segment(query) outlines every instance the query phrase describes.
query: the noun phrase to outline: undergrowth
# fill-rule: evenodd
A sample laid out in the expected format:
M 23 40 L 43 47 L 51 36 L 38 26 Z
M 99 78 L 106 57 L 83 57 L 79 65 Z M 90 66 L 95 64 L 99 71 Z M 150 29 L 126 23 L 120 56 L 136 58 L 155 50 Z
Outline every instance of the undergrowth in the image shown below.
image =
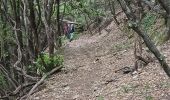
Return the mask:
M 113 52 L 117 52 L 120 51 L 125 50 L 131 47 L 132 41 L 129 40 L 126 42 L 114 45 L 112 49 Z
M 46 73 L 50 71 L 56 67 L 63 66 L 64 59 L 62 55 L 54 55 L 52 59 L 49 55 L 50 54 L 45 53 L 43 54 L 37 58 L 37 59 L 34 64 L 36 65 L 32 66 L 29 66 L 30 70 L 38 72 L 36 73 L 41 75 Z
M 164 24 L 162 19 L 157 15 L 151 12 L 148 12 L 144 18 L 142 20 L 141 26 L 142 26 L 146 33 L 148 33 L 148 34 L 151 38 L 152 40 L 155 44 L 156 45 L 162 44 L 164 41 L 165 36 L 162 31 L 163 31 L 162 28 L 163 30 L 162 25 Z
M 165 36 L 164 31 L 164 19 L 159 16 L 160 15 L 155 14 L 152 12 L 148 12 L 142 20 L 140 24 L 142 28 L 143 28 L 146 33 L 148 33 L 148 34 L 152 40 L 155 44 L 155 45 L 159 45 L 163 43 L 164 43 Z M 128 23 L 125 23 L 123 27 L 123 31 L 126 33 L 129 38 L 135 37 L 134 36 L 134 34 L 136 34 L 132 29 L 128 28 Z
M 0 71 L 0 89 L 5 89 L 7 85 L 7 83 L 5 79 L 4 74 L 3 75 Z

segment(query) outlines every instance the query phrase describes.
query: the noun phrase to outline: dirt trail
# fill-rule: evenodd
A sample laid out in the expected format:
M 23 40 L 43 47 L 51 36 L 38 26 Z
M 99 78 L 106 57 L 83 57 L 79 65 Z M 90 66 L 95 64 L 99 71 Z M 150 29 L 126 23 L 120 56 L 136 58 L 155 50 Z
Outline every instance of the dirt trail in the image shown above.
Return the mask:
M 170 82 L 168 78 L 160 67 L 157 61 L 151 63 L 146 67 L 142 70 L 138 77 L 134 78 L 129 74 L 115 73 L 116 70 L 125 67 L 133 66 L 133 50 L 132 45 L 133 41 L 129 41 L 126 36 L 117 29 L 115 24 L 113 23 L 107 27 L 113 30 L 109 33 L 102 31 L 101 35 L 97 34 L 93 36 L 88 35 L 84 35 L 80 37 L 80 38 L 69 43 L 65 45 L 64 52 L 65 62 L 63 71 L 58 73 L 50 78 L 46 81 L 46 87 L 32 96 L 32 100 L 170 100 Z M 165 44 L 167 45 L 161 47 L 167 57 L 170 57 L 169 53 L 170 49 L 168 48 L 169 44 Z

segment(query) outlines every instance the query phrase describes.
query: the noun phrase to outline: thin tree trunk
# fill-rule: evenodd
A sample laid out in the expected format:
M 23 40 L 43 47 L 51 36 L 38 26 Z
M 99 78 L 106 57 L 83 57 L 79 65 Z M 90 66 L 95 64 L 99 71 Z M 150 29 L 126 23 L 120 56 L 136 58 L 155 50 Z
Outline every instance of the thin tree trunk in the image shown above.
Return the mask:
M 35 54 L 35 58 L 37 58 L 39 54 L 39 44 L 38 37 L 39 39 L 37 31 L 37 27 L 35 19 L 35 15 L 34 4 L 34 0 L 28 0 L 30 12 L 30 18 L 29 16 L 30 23 L 32 34 L 34 34 L 34 43 L 35 41 L 34 46 Z
M 57 27 L 58 31 L 58 35 L 59 47 L 63 46 L 62 45 L 61 38 L 62 33 L 61 35 L 60 27 L 61 23 L 60 22 L 60 0 L 57 0 L 57 21 L 58 29 Z
M 132 12 L 130 8 L 124 0 L 118 0 L 118 1 L 126 15 L 127 15 L 128 19 L 131 21 L 130 25 L 131 23 L 131 28 L 140 36 L 141 36 L 144 41 L 146 45 L 149 49 L 155 56 L 158 60 L 164 70 L 166 74 L 170 77 L 170 68 L 166 62 L 166 61 L 162 55 L 156 47 L 154 43 L 153 43 L 149 37 L 144 31 L 140 29 L 138 24 L 139 24 L 137 19 L 136 18 L 136 17 Z

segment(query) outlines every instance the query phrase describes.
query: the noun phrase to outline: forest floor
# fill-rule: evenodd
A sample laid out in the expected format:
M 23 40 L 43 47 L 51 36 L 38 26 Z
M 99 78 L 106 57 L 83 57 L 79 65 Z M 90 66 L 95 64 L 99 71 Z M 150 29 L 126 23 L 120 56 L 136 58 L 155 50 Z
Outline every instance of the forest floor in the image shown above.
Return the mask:
M 92 36 L 88 35 L 89 34 L 82 35 L 76 40 L 69 42 L 63 47 L 64 53 L 65 62 L 64 63 L 64 67 L 61 72 L 57 73 L 46 80 L 45 83 L 46 87 L 32 96 L 31 100 L 170 100 L 170 81 L 169 79 L 160 66 L 157 60 L 155 60 L 144 67 L 139 71 L 140 73 L 135 77 L 130 74 L 124 74 L 120 72 L 115 73 L 116 70 L 126 67 L 130 67 L 134 65 L 133 46 L 133 40 L 129 40 L 125 34 L 120 31 L 118 27 L 117 28 L 113 21 L 107 28 L 111 30 L 110 34 L 103 29 L 102 34 L 96 34 Z M 170 66 L 170 42 L 167 43 L 159 47 L 161 51 L 165 56 Z

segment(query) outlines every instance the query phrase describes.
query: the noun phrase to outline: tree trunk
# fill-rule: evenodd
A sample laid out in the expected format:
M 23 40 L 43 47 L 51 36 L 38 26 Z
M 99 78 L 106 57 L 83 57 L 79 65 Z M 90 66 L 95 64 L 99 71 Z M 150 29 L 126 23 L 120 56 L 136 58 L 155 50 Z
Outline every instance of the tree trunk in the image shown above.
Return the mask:
M 131 21 L 130 25 L 131 23 L 131 28 L 140 36 L 141 36 L 144 41 L 146 45 L 149 49 L 155 56 L 158 60 L 165 72 L 168 76 L 169 78 L 170 76 L 170 68 L 166 62 L 166 61 L 159 51 L 149 37 L 145 32 L 140 29 L 138 24 L 139 24 L 137 19 L 135 15 L 133 14 L 131 9 L 130 8 L 124 0 L 118 0 L 118 1 L 126 15 L 127 15 L 128 19 Z

